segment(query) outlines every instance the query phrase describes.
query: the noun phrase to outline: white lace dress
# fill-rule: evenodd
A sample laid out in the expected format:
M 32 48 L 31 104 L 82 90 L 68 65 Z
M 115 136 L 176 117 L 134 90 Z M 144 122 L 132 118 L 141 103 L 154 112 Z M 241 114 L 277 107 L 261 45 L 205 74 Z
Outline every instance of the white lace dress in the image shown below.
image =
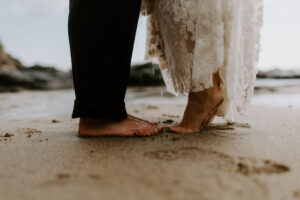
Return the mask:
M 143 0 L 142 12 L 148 15 L 148 31 L 147 58 L 157 60 L 159 63 L 168 91 L 174 94 L 186 94 L 190 92 L 198 92 L 213 86 L 213 74 L 218 72 L 222 80 L 222 89 L 226 99 L 219 109 L 217 115 L 223 117 L 229 121 L 235 121 L 241 113 L 245 111 L 253 93 L 255 79 L 257 71 L 256 68 L 259 56 L 260 44 L 260 29 L 262 25 L 262 17 L 263 9 L 262 0 Z

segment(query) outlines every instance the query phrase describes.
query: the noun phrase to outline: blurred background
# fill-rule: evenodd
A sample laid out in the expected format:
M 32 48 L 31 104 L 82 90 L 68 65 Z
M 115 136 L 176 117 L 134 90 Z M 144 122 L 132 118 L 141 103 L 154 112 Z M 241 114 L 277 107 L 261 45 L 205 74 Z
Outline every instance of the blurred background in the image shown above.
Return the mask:
M 1 0 L 0 9 L 0 92 L 14 92 L 26 89 L 42 90 L 67 89 L 72 87 L 72 82 L 70 74 L 71 65 L 67 31 L 68 9 L 69 0 Z M 296 107 L 300 107 L 300 28 L 299 24 L 300 14 L 300 0 L 264 0 L 265 9 L 264 20 L 264 26 L 262 30 L 261 49 L 260 61 L 258 67 L 259 71 L 253 103 L 256 104 Z M 140 17 L 132 63 L 133 67 L 130 83 L 131 86 L 161 86 L 156 92 L 148 93 L 143 96 L 139 93 L 140 98 L 147 96 L 157 97 L 157 100 L 162 101 L 164 91 L 160 74 L 156 66 L 144 60 L 146 36 L 146 17 Z M 136 95 L 128 94 L 134 99 L 138 99 Z
M 70 70 L 70 61 L 67 30 L 68 4 L 69 0 L 1 0 L 0 11 L 0 22 L 1 26 L 0 39 L 7 52 L 19 59 L 26 65 L 39 64 L 49 66 L 55 66 L 60 69 L 65 70 Z M 299 54 L 300 50 L 300 28 L 299 24 L 300 14 L 300 1 L 296 0 L 264 0 L 265 8 L 264 25 L 262 33 L 262 46 L 261 59 L 259 65 L 259 69 L 264 70 L 272 69 L 276 67 L 283 70 L 296 68 L 300 68 L 300 58 Z M 133 59 L 133 63 L 140 63 L 144 61 L 145 44 L 146 36 L 146 20 L 143 16 L 139 22 L 139 26 Z
M 150 200 L 155 199 L 258 200 L 285 200 L 300 199 L 300 146 L 300 25 L 300 0 L 264 0 L 265 9 L 264 24 L 262 31 L 260 63 L 252 104 L 247 115 L 237 119 L 237 123 L 226 123 L 219 118 L 198 134 L 180 135 L 166 132 L 152 137 L 136 137 L 132 138 L 112 137 L 93 139 L 78 139 L 78 120 L 71 119 L 74 98 L 67 28 L 69 0 L 0 0 L 0 196 L 0 200 L 10 200 L 61 199 L 68 200 L 113 199 L 131 200 L 139 199 Z M 186 97 L 175 97 L 166 91 L 158 66 L 144 60 L 146 36 L 146 17 L 140 17 L 126 102 L 128 112 L 133 115 L 166 126 L 179 122 L 185 109 Z M 103 28 L 99 22 L 99 28 Z

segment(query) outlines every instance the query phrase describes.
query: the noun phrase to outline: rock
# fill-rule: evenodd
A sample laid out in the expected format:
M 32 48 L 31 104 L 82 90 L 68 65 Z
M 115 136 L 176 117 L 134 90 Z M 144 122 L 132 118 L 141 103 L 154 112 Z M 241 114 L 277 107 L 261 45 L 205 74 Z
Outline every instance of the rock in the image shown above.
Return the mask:
M 273 79 L 299 79 L 300 77 L 300 70 L 288 70 L 272 69 L 274 70 L 264 71 L 259 71 L 257 75 L 257 78 L 262 79 L 268 79 L 266 78 Z
M 23 65 L 20 61 L 14 58 L 7 53 L 5 51 L 2 45 L 0 43 L 0 92 L 13 92 L 26 89 L 29 90 L 45 90 L 64 89 L 73 87 L 73 83 L 72 79 L 71 72 L 63 72 L 56 69 L 52 67 L 45 67 L 37 65 L 31 67 L 27 67 Z
M 13 137 L 14 135 L 9 133 L 5 133 L 4 137 L 9 138 L 9 137 Z
M 0 43 L 0 72 L 5 72 L 16 71 L 18 67 L 22 66 L 21 65 L 21 64 L 18 60 L 13 58 L 8 54 L 5 52 L 4 48 Z
M 60 123 L 60 121 L 55 119 L 54 120 L 53 118 L 52 123 Z
M 25 66 L 18 60 L 6 53 L 2 45 L 0 43 L 0 92 L 14 92 L 24 90 L 46 90 L 67 89 L 73 87 L 72 72 L 66 72 L 60 71 L 52 67 L 47 67 L 38 65 L 30 66 L 32 67 Z M 131 68 L 131 72 L 129 80 L 129 86 L 155 86 L 164 85 L 164 84 L 158 65 L 150 63 L 145 63 L 147 64 L 136 65 Z
M 150 63 L 146 63 L 144 64 L 136 65 L 131 67 L 131 69 L 129 81 L 129 86 L 159 86 L 164 85 L 164 82 L 159 68 L 157 64 Z
M 24 67 L 14 71 L 8 71 L 0 72 L 0 92 L 8 92 L 17 91 L 25 89 L 32 90 L 46 90 L 63 89 L 72 88 L 73 86 L 72 77 L 70 72 L 62 72 L 50 67 L 33 66 L 28 68 Z

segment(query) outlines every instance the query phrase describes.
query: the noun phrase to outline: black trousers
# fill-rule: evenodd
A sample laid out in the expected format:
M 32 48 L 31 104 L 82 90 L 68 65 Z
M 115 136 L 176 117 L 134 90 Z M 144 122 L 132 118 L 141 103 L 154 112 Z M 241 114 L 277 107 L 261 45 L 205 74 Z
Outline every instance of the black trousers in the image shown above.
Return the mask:
M 82 0 L 70 0 L 69 27 L 69 35 L 72 63 L 72 67 L 75 91 L 76 96 L 72 118 L 82 117 L 91 118 L 126 118 L 127 114 L 124 101 L 130 69 L 130 65 L 141 4 L 141 0 L 116 1 Z

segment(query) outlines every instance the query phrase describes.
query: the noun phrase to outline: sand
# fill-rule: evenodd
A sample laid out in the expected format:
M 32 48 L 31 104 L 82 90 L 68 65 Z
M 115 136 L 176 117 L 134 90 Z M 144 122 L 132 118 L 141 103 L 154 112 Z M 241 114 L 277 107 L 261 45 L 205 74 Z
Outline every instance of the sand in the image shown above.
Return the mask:
M 248 199 L 255 200 L 300 199 L 300 110 L 293 108 L 251 106 L 248 114 L 242 118 L 240 124 L 225 125 L 218 118 L 211 127 L 199 133 L 183 135 L 164 133 L 157 136 L 125 138 L 111 137 L 92 139 L 82 139 L 77 136 L 77 128 L 78 120 L 70 120 L 70 114 L 65 111 L 71 108 L 72 102 L 63 102 L 56 107 L 52 103 L 62 99 L 64 92 L 27 92 L 16 94 L 0 94 L 1 107 L 0 112 L 0 183 L 0 200 L 67 199 L 65 200 L 87 199 L 158 200 L 163 199 L 194 200 L 241 200 Z M 184 107 L 183 103 L 140 104 L 134 103 L 128 105 L 128 112 L 152 121 L 159 121 L 167 123 L 179 121 Z M 32 104 L 39 102 L 41 108 L 36 110 Z M 27 106 L 34 110 L 30 114 Z M 68 96 L 65 100 L 70 100 Z

